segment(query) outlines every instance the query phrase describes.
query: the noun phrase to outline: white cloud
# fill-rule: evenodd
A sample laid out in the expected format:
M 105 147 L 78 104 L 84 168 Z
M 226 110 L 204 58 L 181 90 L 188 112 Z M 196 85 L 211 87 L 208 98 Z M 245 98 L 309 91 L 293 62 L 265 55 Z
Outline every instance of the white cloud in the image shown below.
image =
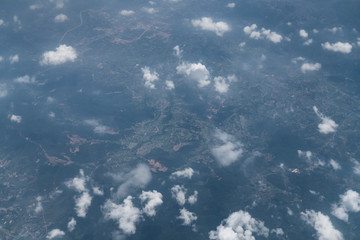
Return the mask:
M 354 164 L 353 171 L 355 174 L 360 175 L 360 163 L 354 159 L 351 159 L 351 162 Z
M 54 21 L 55 23 L 59 23 L 64 22 L 68 20 L 68 17 L 64 14 L 60 14 L 56 16 L 55 15 Z
M 35 83 L 35 77 L 31 77 L 27 75 L 23 75 L 25 76 L 15 78 L 14 81 L 14 82 L 21 83 L 29 84 L 30 83 Z
M 103 206 L 102 205 L 102 210 L 106 219 L 115 220 L 118 224 L 119 229 L 123 231 L 126 234 L 134 234 L 136 231 L 136 223 L 140 221 L 141 219 L 141 210 L 133 206 L 133 197 L 129 196 L 122 202 L 124 203 L 120 204 L 116 204 L 110 200 L 107 200 Z
M 75 219 L 72 217 L 68 223 L 67 226 L 68 231 L 71 232 L 75 229 L 77 223 Z
M 338 124 L 336 124 L 333 120 L 328 117 L 324 116 L 323 114 L 319 112 L 316 106 L 313 106 L 313 109 L 316 114 L 322 121 L 318 126 L 319 132 L 325 134 L 331 133 L 336 131 Z
M 340 199 L 339 203 L 333 204 L 332 205 L 332 214 L 336 217 L 346 222 L 348 222 L 348 213 L 350 212 L 354 212 L 356 213 L 360 211 L 360 196 L 358 192 L 351 190 L 347 190 L 344 194 L 340 195 Z
M 58 9 L 60 9 L 64 7 L 64 0 L 48 0 L 51 2 L 55 2 L 57 10 Z
M 317 71 L 321 69 L 321 64 L 319 63 L 303 63 L 301 67 L 301 71 L 304 73 L 311 71 Z
M 304 159 L 309 163 L 315 166 L 315 167 L 320 166 L 325 166 L 326 162 L 318 158 L 314 157 L 311 151 L 305 151 L 297 150 L 299 158 L 303 158 Z
M 360 47 L 360 38 L 357 38 L 357 46 Z
M 63 64 L 67 62 L 73 62 L 77 59 L 77 54 L 74 48 L 70 46 L 64 45 L 59 45 L 61 46 L 57 47 L 55 51 L 48 51 L 44 53 L 43 52 L 42 58 L 40 61 L 40 65 L 56 65 Z
M 174 51 L 174 55 L 179 58 L 181 58 L 183 52 L 177 44 L 173 49 Z
M 78 193 L 87 192 L 88 190 L 86 187 L 86 183 L 88 180 L 88 176 L 87 178 L 84 174 L 84 172 L 81 168 L 79 172 L 80 174 L 81 175 L 65 182 L 65 185 L 70 189 L 72 189 L 78 192 Z
M 183 208 L 181 209 L 180 210 L 180 215 L 176 218 L 183 221 L 182 225 L 187 226 L 192 226 L 194 230 L 195 228 L 194 220 L 195 222 L 197 219 L 197 217 L 195 213 L 191 212 L 184 208 Z
M 211 149 L 211 153 L 213 154 L 217 161 L 221 166 L 228 166 L 238 160 L 241 156 L 243 152 L 243 146 L 240 142 L 235 139 L 235 137 L 222 131 L 218 129 L 215 132 L 215 138 L 219 143 L 216 145 Z
M 284 232 L 282 228 L 275 228 L 277 229 L 273 229 L 272 228 L 271 233 L 277 234 L 276 235 L 280 236 L 284 235 Z
M 154 209 L 158 206 L 162 205 L 163 201 L 162 200 L 163 195 L 155 190 L 151 191 L 146 191 L 148 192 L 142 191 L 142 193 L 139 197 L 142 203 L 146 202 L 146 203 L 142 210 L 146 215 L 151 216 L 155 216 L 156 214 L 156 210 Z
M 229 8 L 233 8 L 237 5 L 233 2 L 232 3 L 228 3 L 226 6 Z
M 305 221 L 306 223 L 310 225 L 316 230 L 317 234 L 319 240 L 343 240 L 343 238 L 342 233 L 335 229 L 331 222 L 329 217 L 326 215 L 324 215 L 320 212 L 316 212 L 313 210 L 306 210 L 305 212 L 301 212 L 301 219 Z
M 0 61 L 1 63 L 4 59 L 1 55 L 0 57 Z
M 172 199 L 173 197 L 181 207 L 182 206 L 186 203 L 186 194 L 187 190 L 184 186 L 176 185 L 171 188 Z
M 205 17 L 200 18 L 202 19 L 192 20 L 192 24 L 194 27 L 198 27 L 202 29 L 203 30 L 210 31 L 216 33 L 217 36 L 223 36 L 224 33 L 230 31 L 231 29 L 227 23 L 222 21 L 216 22 L 215 22 L 211 19 L 213 18 Z
M 92 198 L 88 192 L 83 192 L 80 196 L 80 197 L 75 198 L 75 210 L 77 214 L 78 217 L 85 217 L 87 213 L 88 209 L 89 208 L 91 204 Z
M 55 229 L 51 230 L 47 235 L 46 238 L 48 239 L 52 239 L 64 236 L 65 234 L 65 232 L 59 229 Z
M 175 86 L 173 81 L 168 80 L 167 79 L 165 83 L 166 85 L 166 89 L 171 90 L 175 89 Z
M 312 44 L 313 43 L 313 39 L 309 39 L 303 43 L 305 44 L 303 45 L 306 45 L 307 46 Z
M 22 119 L 22 117 L 18 115 L 14 115 L 14 114 L 10 116 L 10 121 L 13 122 L 17 123 L 21 123 Z
M 219 76 L 214 78 L 214 86 L 216 91 L 222 94 L 223 94 L 229 91 L 230 83 L 236 81 L 237 79 L 235 75 L 231 75 L 226 78 Z
M 331 167 L 335 170 L 340 170 L 341 169 L 341 165 L 337 162 L 335 160 L 331 159 L 329 163 Z
M 151 8 L 145 7 L 143 8 L 142 9 L 142 10 L 150 14 L 153 14 L 158 12 L 159 11 L 154 8 Z
M 142 68 L 141 69 L 143 73 L 143 78 L 145 81 L 145 87 L 152 89 L 155 89 L 155 85 L 154 82 L 158 80 L 159 80 L 159 76 L 157 72 L 155 71 L 151 72 L 149 67 L 146 66 Z
M 6 97 L 8 93 L 7 89 L 7 85 L 3 83 L 0 83 L 0 98 L 2 98 Z
M 320 45 L 324 48 L 322 49 L 324 49 L 335 52 L 338 52 L 347 54 L 351 52 L 352 50 L 352 45 L 350 43 L 344 42 L 340 42 L 332 43 L 326 42 Z
M 209 78 L 210 74 L 205 65 L 204 65 L 200 63 L 187 63 L 185 62 L 179 65 L 178 65 L 176 69 L 178 74 L 182 74 L 190 78 L 190 79 L 198 82 L 198 87 L 202 88 L 210 84 L 210 82 Z
M 209 232 L 209 238 L 213 240 L 255 240 L 254 234 L 267 238 L 269 235 L 269 229 L 265 226 L 263 222 L 258 220 L 254 218 L 247 212 L 241 210 L 230 214 L 228 218 L 224 219 L 214 232 L 214 230 Z
M 239 45 L 240 48 L 243 48 L 246 44 L 246 42 L 241 42 Z
M 173 172 L 170 177 L 171 179 L 182 178 L 186 178 L 191 179 L 193 175 L 196 172 L 191 168 L 184 168 L 186 169 L 175 171 L 177 172 Z
M 19 62 L 19 58 L 18 54 L 14 55 L 11 55 L 9 58 L 10 64 L 13 64 Z
M 314 29 L 312 30 L 314 34 L 316 34 L 320 32 L 316 29 Z
M 37 213 L 40 213 L 42 211 L 43 211 L 42 201 L 42 197 L 40 196 L 39 195 L 36 199 L 37 203 L 36 204 L 35 211 L 34 209 L 35 213 L 39 214 Z
M 42 5 L 38 4 L 33 4 L 29 6 L 29 9 L 32 10 L 36 10 L 42 8 Z
M 93 186 L 95 187 L 92 187 L 93 192 L 95 195 L 102 196 L 104 195 L 104 191 L 98 187 L 97 186 Z
M 21 27 L 21 22 L 19 18 L 17 17 L 19 16 L 14 15 L 13 18 L 14 23 L 20 25 Z
M 5 24 L 4 20 L 0 19 L 0 26 L 6 25 Z
M 297 57 L 292 59 L 292 63 L 296 64 L 298 61 L 305 61 L 305 58 L 300 56 L 301 57 Z
M 198 191 L 195 190 L 193 195 L 189 196 L 188 200 L 189 204 L 193 205 L 194 204 L 197 202 L 198 196 Z
M 283 37 L 279 34 L 270 30 L 263 28 L 260 29 L 262 30 L 257 30 L 257 25 L 255 24 L 250 25 L 252 26 L 245 26 L 243 30 L 245 34 L 249 35 L 249 37 L 256 40 L 265 38 L 269 40 L 274 43 L 279 43 L 282 41 Z
M 308 38 L 308 33 L 303 29 L 302 28 L 299 32 L 299 35 L 303 38 Z
M 327 30 L 331 32 L 334 34 L 338 32 L 338 31 L 342 31 L 342 28 L 340 27 L 334 27 Z
M 124 16 L 129 16 L 134 14 L 135 12 L 132 10 L 122 10 L 121 9 L 120 14 Z
M 89 120 L 85 120 L 84 123 L 92 127 L 93 127 L 93 131 L 98 134 L 106 134 L 110 132 L 112 130 L 107 126 L 103 125 L 98 121 L 94 119 L 87 119 Z
M 120 182 L 121 183 L 119 187 L 117 189 L 116 195 L 119 199 L 127 195 L 129 190 L 131 189 L 138 188 L 143 188 L 151 181 L 152 177 L 150 169 L 147 165 L 143 164 L 139 164 L 134 169 L 129 172 L 124 172 L 116 174 L 109 174 L 116 182 Z

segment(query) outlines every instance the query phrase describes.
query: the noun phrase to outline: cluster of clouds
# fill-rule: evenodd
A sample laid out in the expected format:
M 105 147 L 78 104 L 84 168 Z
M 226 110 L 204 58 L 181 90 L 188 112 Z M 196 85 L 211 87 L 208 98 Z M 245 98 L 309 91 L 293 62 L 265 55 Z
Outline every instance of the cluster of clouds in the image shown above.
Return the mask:
M 301 29 L 299 31 L 300 38 L 301 37 L 306 40 L 304 43 L 304 45 L 310 45 L 313 41 L 313 40 L 308 38 L 309 35 L 308 34 L 306 31 L 307 30 Z
M 77 53 L 75 49 L 73 47 L 62 44 L 58 47 L 57 47 L 55 51 L 50 51 L 44 52 L 40 61 L 40 65 L 58 65 L 63 64 L 67 62 L 73 62 L 75 61 L 77 57 Z
M 322 212 L 317 212 L 313 210 L 306 210 L 305 212 L 301 212 L 301 219 L 311 226 L 315 229 L 319 240 L 343 240 L 343 236 L 341 232 L 334 228 L 334 227 L 328 216 L 321 213 Z
M 274 43 L 280 43 L 283 39 L 283 37 L 279 34 L 270 30 L 263 28 L 259 29 L 261 30 L 256 29 L 259 27 L 255 24 L 253 24 L 249 26 L 245 26 L 243 30 L 245 34 L 249 35 L 249 37 L 256 40 L 261 39 L 265 39 L 269 40 Z
M 155 82 L 159 80 L 159 74 L 155 71 L 151 71 L 149 67 L 145 66 L 146 67 L 141 68 L 143 74 L 143 78 L 145 81 L 145 87 L 152 89 L 155 89 Z
M 187 189 L 182 185 L 176 185 L 171 188 L 172 199 L 173 197 L 181 207 L 182 206 L 187 202 L 192 205 L 196 203 L 197 201 L 198 196 L 198 192 L 195 190 L 193 194 L 194 195 L 189 196 L 189 197 L 187 200 L 186 197 Z
M 23 118 L 19 115 L 12 114 L 11 116 L 10 114 L 10 121 L 16 123 L 21 123 L 22 119 Z
M 203 17 L 200 19 L 196 19 L 191 21 L 192 25 L 195 27 L 197 27 L 203 30 L 214 32 L 217 36 L 221 36 L 220 37 L 224 35 L 224 33 L 229 32 L 231 29 L 229 25 L 225 22 L 221 21 L 215 22 L 212 18 L 208 17 Z
M 80 168 L 80 176 L 78 176 L 65 182 L 65 184 L 68 188 L 73 190 L 80 194 L 79 196 L 75 197 L 75 210 L 78 217 L 82 217 L 82 218 L 86 217 L 87 212 L 89 207 L 90 207 L 92 201 L 92 197 L 89 192 L 89 190 L 86 185 L 89 179 L 86 175 L 85 177 L 84 171 Z
M 119 228 L 123 233 L 127 235 L 134 234 L 136 231 L 136 224 L 142 220 L 144 214 L 150 217 L 156 216 L 156 208 L 163 203 L 162 199 L 163 195 L 155 190 L 151 191 L 142 191 L 139 197 L 144 207 L 141 209 L 133 205 L 133 200 L 135 199 L 131 196 L 126 197 L 121 204 L 117 204 L 112 200 L 108 199 L 102 207 L 102 209 L 105 219 L 109 220 L 113 220 L 117 222 Z
M 313 109 L 317 116 L 321 119 L 321 123 L 319 124 L 318 125 L 318 129 L 320 133 L 326 134 L 335 132 L 337 130 L 338 124 L 334 121 L 328 117 L 323 115 L 318 109 L 316 106 L 313 106 Z
M 128 195 L 129 191 L 134 189 L 143 188 L 151 181 L 152 177 L 150 168 L 147 165 L 143 164 L 138 164 L 135 168 L 128 172 L 126 172 L 126 171 L 114 174 L 115 173 L 108 174 L 115 182 L 120 184 L 117 188 L 116 192 L 114 193 L 114 197 L 118 199 L 120 199 Z
M 220 165 L 221 166 L 228 166 L 237 161 L 242 155 L 244 151 L 243 146 L 235 137 L 217 128 L 214 135 L 216 142 L 217 140 L 217 144 L 211 148 L 211 152 L 217 161 Z
M 180 208 L 180 215 L 176 218 L 182 220 L 182 225 L 187 226 L 191 226 L 194 232 L 195 230 L 196 232 L 196 226 L 194 222 L 198 219 L 196 218 L 198 218 L 196 214 L 187 210 L 186 208 L 182 208 L 181 210 Z
M 351 190 L 347 190 L 344 194 L 340 195 L 340 200 L 339 202 L 332 205 L 332 215 L 333 215 L 339 219 L 344 220 L 342 221 L 348 222 L 349 214 L 349 212 L 353 212 L 356 213 L 360 211 L 360 197 L 359 193 L 350 189 Z
M 314 157 L 311 151 L 306 151 L 298 150 L 298 157 L 303 159 L 307 161 L 310 164 L 315 166 L 316 167 L 320 166 L 324 166 L 326 165 L 325 161 L 322 160 L 318 158 Z
M 265 226 L 263 222 L 252 217 L 248 212 L 240 210 L 229 215 L 228 218 L 224 219 L 218 227 L 217 225 L 217 229 L 209 232 L 209 238 L 213 240 L 225 240 L 229 239 L 234 240 L 255 240 L 254 234 L 260 236 L 264 236 L 262 237 L 268 238 L 269 234 L 269 229 Z M 280 231 L 277 232 L 281 233 Z

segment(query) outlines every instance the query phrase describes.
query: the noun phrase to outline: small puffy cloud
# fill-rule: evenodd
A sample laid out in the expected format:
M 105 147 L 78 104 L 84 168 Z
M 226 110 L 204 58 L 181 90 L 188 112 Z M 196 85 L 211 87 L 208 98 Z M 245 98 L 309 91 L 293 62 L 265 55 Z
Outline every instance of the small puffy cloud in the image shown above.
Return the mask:
M 0 57 L 0 61 L 1 63 L 4 59 L 1 55 Z
M 151 8 L 145 7 L 143 8 L 142 9 L 142 10 L 150 14 L 153 14 L 158 12 L 159 11 L 154 8 Z
M 343 234 L 336 229 L 335 229 L 331 222 L 329 216 L 325 215 L 320 212 L 316 212 L 313 210 L 306 210 L 305 212 L 301 212 L 301 219 L 311 226 L 316 230 L 317 234 L 319 240 L 343 240 Z
M 43 211 L 42 201 L 42 197 L 40 196 L 39 195 L 36 199 L 37 203 L 36 201 L 36 206 L 34 211 L 38 214 L 39 213 L 42 211 Z
M 340 31 L 342 31 L 342 28 L 340 27 L 332 27 L 334 28 L 330 28 L 327 30 L 334 34 Z
M 301 61 L 305 61 L 305 58 L 300 56 L 301 57 L 297 57 L 292 59 L 292 63 L 296 64 L 297 62 Z
M 62 237 L 65 235 L 65 232 L 59 229 L 55 229 L 51 230 L 47 235 L 46 238 L 49 239 L 53 239 L 57 238 Z
M 108 126 L 102 125 L 99 121 L 92 119 L 87 119 L 89 120 L 85 120 L 84 123 L 92 127 L 93 127 L 93 131 L 98 134 L 106 134 L 110 132 L 111 130 Z
M 77 54 L 74 48 L 70 46 L 64 45 L 59 45 L 61 46 L 57 47 L 55 51 L 48 51 L 43 53 L 42 58 L 40 61 L 40 65 L 58 65 L 63 64 L 67 62 L 73 62 L 77 59 Z
M 42 8 L 42 5 L 40 4 L 33 4 L 29 6 L 29 9 L 32 10 L 36 10 Z
M 64 22 L 68 20 L 68 17 L 64 14 L 60 14 L 56 16 L 55 15 L 54 21 L 55 23 L 59 23 Z
M 178 65 L 176 69 L 178 74 L 182 74 L 190 78 L 190 79 L 198 82 L 198 87 L 202 88 L 210 84 L 210 79 L 209 81 L 210 74 L 205 65 L 204 65 L 200 63 L 187 63 L 185 62 L 179 65 Z
M 156 214 L 156 210 L 154 209 L 158 206 L 162 205 L 163 201 L 162 200 L 163 195 L 155 190 L 151 191 L 142 191 L 142 193 L 139 197 L 142 203 L 146 203 L 142 210 L 146 215 L 151 216 L 155 216 Z
M 155 89 L 155 85 L 154 82 L 158 80 L 159 80 L 159 74 L 155 71 L 151 72 L 149 67 L 146 66 L 142 68 L 141 69 L 143 73 L 143 78 L 145 81 L 145 87 L 152 89 Z
M 103 206 L 102 205 L 102 209 L 105 219 L 113 220 L 117 222 L 118 224 L 119 229 L 123 231 L 123 233 L 128 235 L 133 234 L 135 234 L 136 230 L 136 223 L 138 223 L 141 219 L 141 210 L 135 207 L 134 206 L 132 201 L 134 197 L 128 196 L 123 202 L 122 204 L 117 204 L 111 201 L 112 200 L 107 200 Z
M 223 36 L 224 33 L 230 31 L 231 29 L 227 23 L 222 21 L 216 22 L 213 21 L 212 18 L 207 17 L 203 17 L 200 19 L 192 20 L 192 24 L 194 27 L 198 27 L 203 30 L 210 31 L 216 33 L 217 36 Z
M 175 171 L 177 172 L 173 172 L 170 177 L 171 179 L 182 178 L 186 178 L 191 179 L 193 175 L 196 172 L 191 168 L 184 168 L 186 169 Z
M 91 204 L 92 198 L 88 192 L 83 192 L 80 196 L 80 197 L 75 198 L 75 210 L 77 214 L 78 217 L 85 217 L 87 213 L 88 209 L 89 208 Z
M 360 175 L 360 163 L 354 159 L 351 159 L 351 162 L 354 164 L 353 171 L 355 174 Z
M 233 8 L 237 5 L 233 2 L 232 3 L 228 3 L 226 6 L 229 8 Z
M 197 217 L 195 213 L 191 212 L 184 208 L 183 208 L 181 209 L 180 210 L 180 215 L 176 218 L 183 221 L 182 225 L 187 226 L 192 226 L 194 230 L 195 228 L 194 220 L 195 222 L 197 219 Z
M 68 223 L 67 226 L 68 231 L 71 232 L 75 229 L 77 223 L 75 219 L 72 217 Z
M 284 232 L 282 228 L 275 228 L 277 229 L 273 229 L 272 228 L 271 233 L 277 234 L 276 235 L 280 236 L 284 235 Z
M 259 31 L 257 28 L 257 24 L 253 24 L 249 26 L 245 26 L 243 30 L 245 34 L 249 35 L 249 37 L 256 40 L 261 39 L 267 39 L 274 43 L 279 43 L 282 41 L 283 37 L 279 34 L 270 30 L 263 28 L 262 27 Z
M 177 44 L 173 49 L 174 53 L 175 56 L 179 58 L 181 58 L 183 52 Z
M 81 168 L 79 172 L 80 174 L 81 175 L 65 182 L 65 185 L 70 189 L 72 189 L 79 193 L 86 192 L 89 190 L 86 187 L 86 183 L 88 180 L 88 179 L 85 175 L 83 170 Z
M 31 77 L 27 75 L 19 77 L 18 77 L 14 79 L 14 82 L 19 83 L 24 83 L 26 84 L 35 83 L 35 77 Z
M 129 16 L 134 14 L 135 12 L 132 10 L 122 10 L 121 9 L 120 14 L 124 16 Z
M 22 119 L 22 117 L 21 116 L 12 114 L 10 117 L 10 121 L 13 122 L 17 123 L 21 123 Z
M 265 227 L 264 222 L 258 220 L 254 218 L 247 212 L 240 210 L 229 215 L 228 218 L 224 219 L 221 223 L 217 228 L 217 229 L 209 232 L 209 238 L 213 240 L 254 240 L 255 238 L 253 234 L 266 237 L 266 239 L 269 235 L 269 228 Z
M 5 24 L 4 20 L 0 19 L 0 26 L 6 25 Z
M 3 83 L 0 83 L 0 98 L 2 98 L 6 97 L 8 93 L 7 89 L 7 85 Z
M 215 132 L 215 138 L 218 143 L 213 148 L 212 146 L 211 152 L 214 156 L 219 164 L 222 166 L 228 166 L 238 160 L 241 156 L 243 152 L 243 146 L 240 142 L 235 139 L 235 137 L 222 131 L 218 129 Z
M 346 54 L 350 53 L 352 50 L 352 45 L 350 43 L 344 42 L 340 42 L 332 43 L 326 42 L 320 45 L 324 48 L 323 49 L 335 52 L 338 52 Z
M 301 71 L 304 73 L 311 71 L 317 71 L 321 69 L 321 64 L 319 63 L 303 63 L 301 67 Z
M 340 170 L 341 169 L 341 165 L 337 162 L 335 160 L 331 159 L 329 163 L 331 167 L 335 170 Z
M 299 32 L 299 35 L 303 38 L 308 38 L 308 33 L 303 29 L 302 28 Z
M 166 85 L 166 89 L 171 90 L 175 89 L 175 85 L 173 81 L 168 80 L 167 79 L 165 83 Z
M 179 205 L 182 206 L 186 203 L 186 194 L 187 190 L 184 186 L 176 185 L 172 187 L 171 190 L 172 197 L 176 200 Z
M 194 204 L 197 202 L 198 196 L 198 191 L 194 191 L 194 194 L 190 196 L 189 196 L 188 200 L 189 204 L 193 205 Z
M 9 58 L 10 64 L 13 64 L 19 62 L 19 55 L 17 54 L 15 55 L 11 55 Z
M 64 1 L 66 0 L 48 0 L 51 2 L 55 2 L 57 10 L 58 9 L 62 9 L 64 6 Z
M 313 43 L 313 39 L 309 39 L 305 41 L 304 44 L 305 45 L 307 46 L 312 44 Z
M 119 187 L 117 188 L 116 197 L 121 198 L 127 195 L 129 190 L 131 189 L 138 188 L 142 188 L 144 187 L 151 181 L 152 177 L 150 169 L 147 165 L 143 164 L 139 164 L 134 169 L 129 172 L 123 172 L 115 174 L 109 174 L 115 181 L 121 183 Z
M 97 186 L 93 186 L 95 187 L 92 187 L 93 192 L 95 195 L 102 196 L 104 195 L 104 191 L 98 187 Z
M 313 106 L 313 109 L 316 114 L 321 120 L 322 121 L 318 126 L 319 132 L 325 134 L 331 133 L 336 131 L 336 130 L 338 126 L 333 120 L 328 117 L 324 116 L 323 114 L 319 112 L 316 106 Z
M 226 78 L 219 76 L 214 78 L 214 84 L 215 90 L 219 93 L 223 94 L 227 92 L 228 92 L 229 88 L 231 82 L 236 81 L 236 77 L 235 75 L 231 75 Z
M 14 15 L 13 18 L 14 23 L 20 25 L 21 25 L 21 22 L 19 18 L 17 17 L 19 16 Z
M 354 212 L 356 213 L 360 211 L 360 196 L 358 192 L 351 190 L 347 190 L 344 194 L 340 195 L 340 201 L 337 203 L 332 205 L 332 214 L 336 217 L 346 222 L 348 222 L 348 213 L 350 212 Z

